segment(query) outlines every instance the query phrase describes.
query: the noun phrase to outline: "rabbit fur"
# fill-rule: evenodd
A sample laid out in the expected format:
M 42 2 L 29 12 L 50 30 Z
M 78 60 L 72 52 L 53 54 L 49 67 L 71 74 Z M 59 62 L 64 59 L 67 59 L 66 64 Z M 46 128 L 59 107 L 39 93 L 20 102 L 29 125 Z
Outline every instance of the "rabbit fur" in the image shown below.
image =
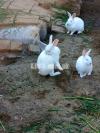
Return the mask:
M 77 31 L 78 34 L 82 33 L 84 30 L 84 22 L 80 17 L 76 17 L 76 13 L 73 13 L 71 16 L 71 13 L 67 12 L 69 18 L 68 19 L 66 23 L 65 24 L 66 29 L 69 30 L 66 32 L 71 34 L 69 35 L 72 35 Z
M 37 67 L 39 71 L 39 74 L 45 76 L 47 75 L 54 76 L 61 74 L 61 72 L 57 71 L 59 72 L 54 72 L 54 68 L 57 68 L 62 71 L 63 70 L 59 62 L 60 50 L 57 45 L 58 41 L 57 43 L 57 39 L 56 38 L 53 42 L 52 40 L 53 36 L 51 34 L 49 38 L 49 43 L 45 48 L 40 54 L 37 60 Z
M 84 49 L 81 56 L 77 59 L 76 64 L 76 70 L 78 71 L 78 75 L 79 73 L 81 78 L 87 75 L 91 75 L 93 68 L 92 59 L 89 55 L 91 51 L 91 49 L 90 49 L 87 51 Z

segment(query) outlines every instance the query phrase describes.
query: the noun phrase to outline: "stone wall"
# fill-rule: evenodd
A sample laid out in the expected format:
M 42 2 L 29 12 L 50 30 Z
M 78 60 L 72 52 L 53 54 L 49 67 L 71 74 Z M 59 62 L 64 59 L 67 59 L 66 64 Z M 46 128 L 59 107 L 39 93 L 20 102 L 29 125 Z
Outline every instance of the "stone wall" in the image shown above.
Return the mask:
M 61 6 L 65 7 L 71 12 L 76 12 L 78 16 L 80 13 L 81 0 L 4 0 L 4 1 L 1 7 L 0 8 L 1 8 L 7 11 L 8 14 L 7 15 L 1 22 L 0 20 L 0 27 L 6 28 L 5 27 L 5 26 L 12 27 L 12 26 L 27 25 L 35 25 L 41 29 L 42 28 L 45 33 L 43 38 L 45 38 L 46 34 L 47 23 L 48 24 L 52 23 L 52 18 L 51 20 L 54 11 L 53 9 L 57 6 Z M 5 50 L 7 47 L 7 50 L 9 50 L 8 45 L 8 41 L 2 40 L 4 41 L 0 41 L 0 51 Z M 61 26 L 53 25 L 51 24 L 53 30 L 57 32 L 65 32 L 64 29 L 65 28 L 59 27 Z M 11 49 L 15 48 L 17 49 L 16 45 L 18 44 L 11 42 L 9 43 L 13 44 L 13 48 Z M 18 49 L 19 51 L 21 48 L 19 42 Z M 43 23 L 43 26 L 45 21 L 45 27 L 42 26 Z M 43 33 L 42 31 L 41 33 Z
M 82 0 L 16 0 L 18 1 L 14 0 L 6 0 L 8 1 L 4 1 L 3 5 L 0 7 L 2 8 L 8 11 L 9 11 L 7 16 L 6 17 L 4 21 L 0 22 L 0 25 L 4 25 L 11 24 L 9 25 L 13 24 L 14 25 L 25 24 L 29 25 L 30 24 L 37 25 L 43 21 L 50 22 L 50 18 L 51 20 L 53 10 L 52 9 L 57 6 L 60 6 L 67 7 L 65 8 L 72 12 L 76 12 L 78 16 L 80 13 L 80 7 L 82 2 L 80 1 Z

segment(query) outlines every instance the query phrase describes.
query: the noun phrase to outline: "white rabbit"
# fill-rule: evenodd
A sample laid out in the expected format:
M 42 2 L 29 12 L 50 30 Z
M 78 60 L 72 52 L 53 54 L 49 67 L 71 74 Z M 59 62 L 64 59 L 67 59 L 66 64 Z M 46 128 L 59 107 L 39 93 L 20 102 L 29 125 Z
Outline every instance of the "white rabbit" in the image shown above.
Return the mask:
M 89 55 L 91 51 L 91 49 L 90 49 L 87 51 L 84 49 L 81 56 L 77 59 L 76 64 L 76 68 L 78 72 L 78 75 L 79 73 L 81 78 L 87 75 L 91 75 L 93 68 L 92 59 Z
M 60 49 L 57 47 L 57 45 L 59 41 L 60 40 L 56 39 L 52 42 L 52 34 L 49 39 L 49 43 L 41 53 L 38 58 L 37 61 L 37 67 L 39 70 L 39 74 L 45 76 L 47 75 L 54 76 L 61 74 L 58 70 L 58 72 L 54 72 L 54 68 L 56 67 L 60 70 L 62 71 L 63 70 L 59 62 Z
M 73 35 L 77 30 L 78 34 L 79 34 L 83 32 L 84 30 L 84 22 L 81 18 L 77 17 L 76 18 L 76 13 L 73 13 L 71 16 L 71 13 L 67 12 L 69 18 L 68 19 L 66 23 L 65 22 L 65 26 L 68 31 L 67 33 L 70 33 L 70 35 Z

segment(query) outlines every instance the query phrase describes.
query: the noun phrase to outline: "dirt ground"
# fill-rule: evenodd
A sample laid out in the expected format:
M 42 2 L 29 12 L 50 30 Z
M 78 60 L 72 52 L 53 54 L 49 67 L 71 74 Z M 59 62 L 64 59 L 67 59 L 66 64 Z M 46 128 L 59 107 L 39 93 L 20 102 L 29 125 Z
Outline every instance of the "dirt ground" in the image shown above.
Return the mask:
M 79 120 L 74 110 L 80 107 L 80 102 L 76 100 L 65 100 L 64 97 L 73 96 L 83 96 L 100 98 L 100 31 L 99 22 L 92 22 L 97 25 L 93 28 L 80 35 L 75 35 L 72 37 L 68 35 L 64 34 L 56 34 L 55 37 L 60 39 L 60 43 L 59 46 L 61 50 L 61 59 L 60 61 L 62 65 L 67 63 L 71 66 L 69 70 L 65 70 L 60 76 L 54 77 L 43 77 L 39 75 L 37 69 L 31 70 L 30 68 L 31 62 L 36 63 L 38 55 L 34 53 L 30 56 L 25 56 L 22 58 L 16 60 L 16 62 L 8 65 L 0 65 L 0 133 L 70 133 L 69 128 L 69 123 L 72 123 L 71 133 L 96 133 L 89 130 L 91 129 L 87 125 L 83 125 L 79 123 L 75 125 L 75 122 Z M 82 79 L 80 78 L 75 69 L 75 64 L 76 60 L 81 54 L 83 48 L 91 48 L 92 50 L 91 55 L 93 59 L 93 72 L 91 76 L 87 76 Z M 92 119 L 92 125 L 100 129 L 100 117 L 95 118 L 90 115 Z M 85 7 L 82 13 L 85 20 L 91 15 L 88 16 L 84 13 Z M 63 129 L 59 128 L 63 122 Z M 85 118 L 87 115 L 82 114 Z M 98 16 L 97 17 L 99 20 Z M 88 22 L 87 25 L 88 27 Z
M 23 128 L 30 125 L 32 123 L 39 121 L 47 121 L 48 119 L 54 121 L 60 121 L 66 122 L 71 121 L 76 118 L 73 109 L 79 107 L 78 103 L 74 100 L 75 101 L 64 100 L 63 97 L 66 96 L 94 96 L 98 98 L 100 97 L 100 69 L 99 67 L 100 63 L 99 59 L 100 55 L 96 53 L 95 52 L 93 48 L 91 55 L 93 59 L 94 69 L 94 70 L 91 76 L 86 76 L 85 78 L 81 79 L 75 70 L 75 62 L 78 56 L 80 56 L 81 52 L 84 47 L 88 48 L 92 48 L 93 46 L 92 40 L 91 37 L 87 36 L 84 34 L 79 36 L 76 35 L 72 37 L 65 35 L 56 35 L 57 38 L 61 38 L 59 39 L 63 41 L 59 45 L 61 49 L 61 62 L 62 64 L 66 64 L 66 63 L 70 64 L 71 69 L 69 70 L 65 70 L 62 75 L 55 77 L 43 77 L 39 75 L 38 74 L 37 70 L 32 70 L 31 71 L 30 66 L 32 62 L 36 63 L 36 60 L 38 56 L 34 54 L 30 56 L 25 56 L 24 58 L 18 59 L 16 63 L 4 66 L 4 65 L 0 67 L 0 96 L 1 94 L 0 101 L 0 117 L 2 121 L 3 121 L 7 131 L 12 132 L 8 130 L 15 130 L 13 131 L 17 133 L 20 132 L 24 133 Z M 48 110 L 55 107 L 60 108 L 64 111 L 57 112 L 49 112 Z M 47 131 L 42 131 L 41 129 L 41 133 L 45 133 Z M 44 128 L 43 130 L 47 129 Z

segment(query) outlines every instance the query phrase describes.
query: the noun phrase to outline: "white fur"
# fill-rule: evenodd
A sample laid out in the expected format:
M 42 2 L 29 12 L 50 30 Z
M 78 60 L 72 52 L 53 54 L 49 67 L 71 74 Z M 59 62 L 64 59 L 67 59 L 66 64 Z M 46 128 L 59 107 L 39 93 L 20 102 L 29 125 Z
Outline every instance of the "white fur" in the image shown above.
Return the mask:
M 84 53 L 84 49 L 81 56 L 77 59 L 76 64 L 76 68 L 78 72 L 78 75 L 79 73 L 81 78 L 87 75 L 91 75 L 93 69 L 92 58 L 89 56 L 91 49 L 90 50 L 86 52 L 86 50 Z
M 52 39 L 52 35 L 51 34 L 49 41 L 49 43 L 43 51 L 42 51 L 37 60 L 37 65 L 39 72 L 40 75 L 47 76 L 45 75 L 55 76 L 60 74 L 60 72 L 54 72 L 54 68 L 56 67 L 60 70 L 62 70 L 62 68 L 59 62 L 60 49 L 56 46 L 53 45 Z
M 68 11 L 67 13 L 69 17 L 66 23 L 65 22 L 65 26 L 68 31 L 67 33 L 71 33 L 69 34 L 71 35 L 75 34 L 73 33 L 77 31 L 78 33 L 79 34 L 83 32 L 84 30 L 84 21 L 80 18 L 75 16 L 77 15 L 74 13 L 71 15 Z

